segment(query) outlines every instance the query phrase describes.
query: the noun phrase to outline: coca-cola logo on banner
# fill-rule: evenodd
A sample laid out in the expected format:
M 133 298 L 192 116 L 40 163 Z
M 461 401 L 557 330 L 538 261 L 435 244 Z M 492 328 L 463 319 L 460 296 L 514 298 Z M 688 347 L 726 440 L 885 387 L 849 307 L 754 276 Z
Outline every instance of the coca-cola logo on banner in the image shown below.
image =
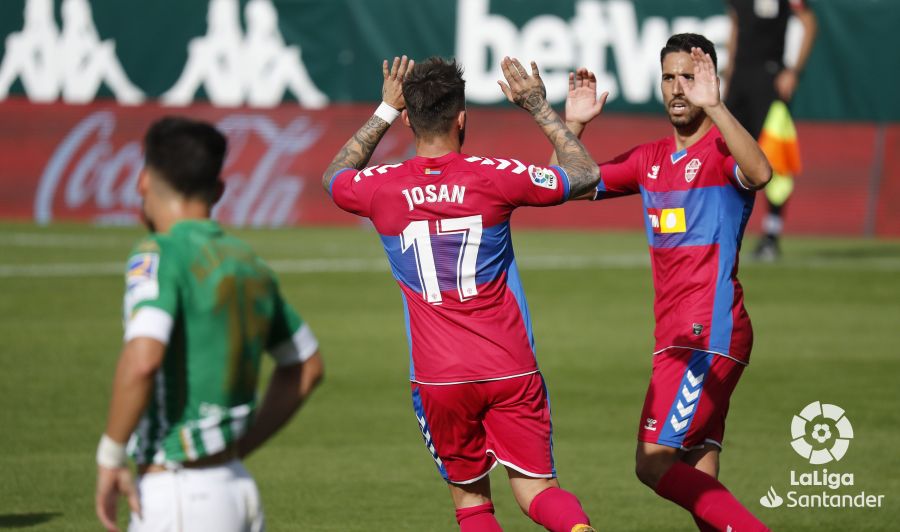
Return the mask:
M 122 140 L 116 135 L 117 119 L 115 112 L 104 110 L 92 113 L 79 122 L 57 146 L 43 171 L 35 197 L 34 211 L 36 222 L 47 223 L 56 218 L 89 218 L 97 222 L 130 224 L 138 222 L 141 200 L 137 190 L 137 179 L 144 162 L 140 136 L 125 135 L 132 140 Z M 294 224 L 301 215 L 300 200 L 307 176 L 297 168 L 298 157 L 318 142 L 323 134 L 323 127 L 308 116 L 297 117 L 282 128 L 267 116 L 259 114 L 236 113 L 227 115 L 215 124 L 229 137 L 229 152 L 222 172 L 227 191 L 214 210 L 214 217 L 230 225 L 279 226 Z

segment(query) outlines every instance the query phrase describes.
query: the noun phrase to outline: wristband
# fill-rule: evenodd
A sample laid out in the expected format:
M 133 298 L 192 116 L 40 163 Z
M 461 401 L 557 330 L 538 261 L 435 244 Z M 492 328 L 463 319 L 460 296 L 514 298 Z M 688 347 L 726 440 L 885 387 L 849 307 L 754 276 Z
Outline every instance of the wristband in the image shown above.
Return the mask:
M 98 465 L 103 467 L 112 469 L 125 467 L 126 463 L 126 454 L 125 445 L 119 443 L 111 439 L 104 433 L 99 443 L 96 456 L 96 460 Z
M 389 124 L 390 124 L 400 115 L 400 111 L 399 111 L 388 104 L 382 101 L 376 110 L 374 115 L 380 118 Z

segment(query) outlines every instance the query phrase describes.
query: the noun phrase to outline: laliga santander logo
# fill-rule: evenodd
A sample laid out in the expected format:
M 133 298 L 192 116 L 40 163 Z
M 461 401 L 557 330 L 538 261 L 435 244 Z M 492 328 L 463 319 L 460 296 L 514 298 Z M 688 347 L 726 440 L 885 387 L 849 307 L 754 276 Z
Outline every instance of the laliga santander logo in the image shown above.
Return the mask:
M 854 435 L 852 426 L 843 409 L 833 404 L 822 404 L 818 400 L 806 406 L 799 414 L 794 416 L 791 424 L 792 446 L 797 453 L 814 465 L 819 465 L 841 460 L 848 450 L 850 442 Z
M 772 509 L 784 506 L 788 509 L 837 508 L 880 508 L 884 506 L 885 495 L 858 488 L 855 474 L 821 468 L 810 471 L 789 470 L 789 486 L 782 493 L 784 497 L 776 492 L 774 485 L 770 485 L 768 491 L 759 500 L 763 507 Z M 792 438 L 791 447 L 812 465 L 819 465 L 841 460 L 847 452 L 851 440 L 854 436 L 853 428 L 843 409 L 835 405 L 816 401 L 805 406 L 798 415 L 794 416 L 791 425 Z

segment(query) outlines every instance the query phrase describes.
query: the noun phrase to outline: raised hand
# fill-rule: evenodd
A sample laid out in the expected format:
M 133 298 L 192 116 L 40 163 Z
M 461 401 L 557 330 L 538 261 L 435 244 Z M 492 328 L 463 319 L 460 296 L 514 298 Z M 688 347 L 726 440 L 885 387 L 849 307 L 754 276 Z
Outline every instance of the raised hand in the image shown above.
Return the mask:
M 508 100 L 533 114 L 537 112 L 546 101 L 546 91 L 537 66 L 535 62 L 531 61 L 531 76 L 518 60 L 514 58 L 504 57 L 500 65 L 507 83 L 498 80 L 501 89 Z
M 383 75 L 384 79 L 382 91 L 382 100 L 395 109 L 400 110 L 405 109 L 405 101 L 403 97 L 402 86 L 403 81 L 407 75 L 413 68 L 415 63 L 405 55 L 401 57 L 394 57 L 393 61 L 389 68 L 388 60 L 383 60 Z
M 691 52 L 691 57 L 693 61 L 693 80 L 684 81 L 680 76 L 676 76 L 676 83 L 679 83 L 685 96 L 692 105 L 706 109 L 720 104 L 719 80 L 712 59 L 708 54 L 704 54 L 701 49 L 694 47 Z
M 569 89 L 567 95 L 565 107 L 565 119 L 567 123 L 574 123 L 583 126 L 595 118 L 601 113 L 609 94 L 605 92 L 597 100 L 597 86 L 595 74 L 584 68 L 580 68 L 575 72 L 569 72 Z

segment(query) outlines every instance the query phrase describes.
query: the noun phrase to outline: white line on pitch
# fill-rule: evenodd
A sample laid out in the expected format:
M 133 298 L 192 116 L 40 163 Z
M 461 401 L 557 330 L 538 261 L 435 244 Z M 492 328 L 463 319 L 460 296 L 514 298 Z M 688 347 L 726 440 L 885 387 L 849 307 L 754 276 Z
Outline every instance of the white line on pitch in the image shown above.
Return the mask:
M 594 268 L 640 268 L 649 267 L 649 257 L 642 253 L 593 256 L 560 256 L 552 255 L 520 257 L 517 262 L 521 270 L 570 270 Z M 0 278 L 43 277 L 77 277 L 119 275 L 124 275 L 124 262 L 90 263 L 0 264 Z M 322 258 L 318 259 L 283 259 L 267 261 L 276 272 L 287 274 L 369 272 L 388 271 L 388 264 L 385 258 L 337 258 L 331 259 Z M 843 259 L 823 259 L 811 258 L 785 261 L 775 265 L 759 265 L 751 262 L 744 265 L 742 269 L 805 269 L 814 270 L 900 272 L 900 259 L 890 258 Z

